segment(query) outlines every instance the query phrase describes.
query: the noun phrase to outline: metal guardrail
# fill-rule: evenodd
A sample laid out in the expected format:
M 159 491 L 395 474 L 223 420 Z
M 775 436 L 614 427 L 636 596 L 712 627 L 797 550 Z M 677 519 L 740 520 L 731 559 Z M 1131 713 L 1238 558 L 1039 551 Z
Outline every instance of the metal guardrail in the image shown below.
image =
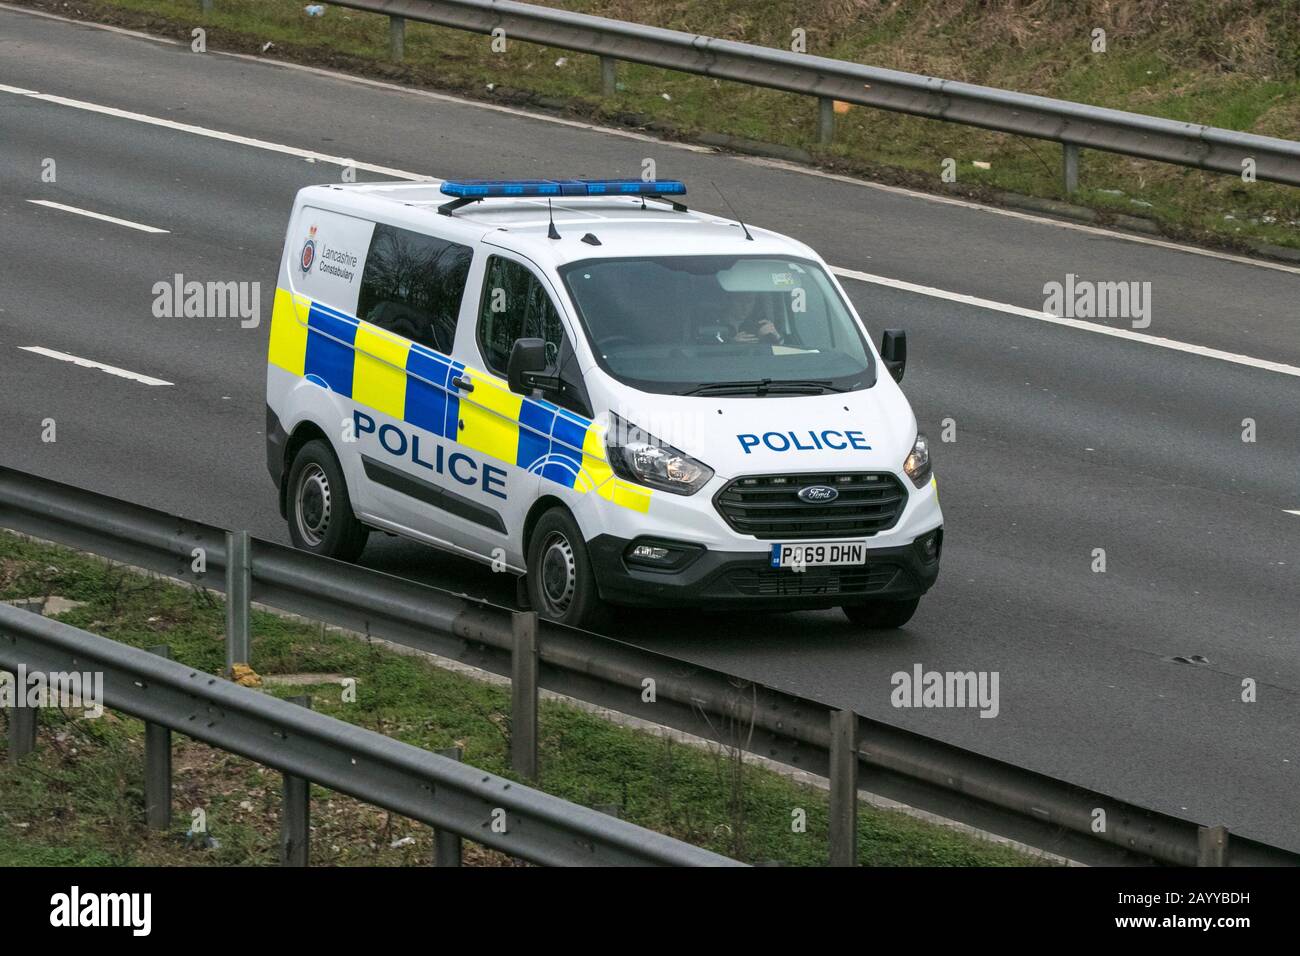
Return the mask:
M 1088 148 L 1217 172 L 1241 175 L 1246 161 L 1253 161 L 1255 179 L 1300 186 L 1300 143 L 1292 141 L 903 72 L 506 0 L 341 0 L 331 5 L 386 15 L 390 18 L 390 54 L 399 62 L 404 56 L 406 20 L 486 34 L 502 29 L 506 37 L 601 57 L 602 92 L 613 95 L 617 60 L 627 61 L 815 97 L 820 100 L 819 139 L 826 144 L 832 136 L 834 100 L 1062 143 L 1062 168 L 1067 193 L 1077 188 L 1080 148 Z
M 1087 864 L 1160 863 L 1182 865 L 1300 865 L 1300 853 L 1234 835 L 1224 848 L 1225 831 L 1143 807 L 825 704 L 611 638 L 556 625 L 461 595 L 252 538 L 247 567 L 227 556 L 243 554 L 238 534 L 0 466 L 0 525 L 228 593 L 228 579 L 249 578 L 252 600 L 512 677 L 513 707 L 533 706 L 540 687 L 742 750 L 831 779 L 832 861 L 854 861 L 858 777 L 875 793 Z M 522 773 L 536 766 L 536 739 L 512 739 L 512 763 Z M 227 639 L 228 660 L 248 659 L 240 634 Z M 246 611 L 227 614 L 238 625 Z M 1097 831 L 1098 810 L 1104 812 L 1104 826 Z
M 313 782 L 519 858 L 543 865 L 642 865 L 735 866 L 736 861 L 433 753 L 207 674 L 155 654 L 115 642 L 17 608 L 0 604 L 0 668 L 45 673 L 103 673 L 104 705 L 146 720 L 147 740 L 158 740 L 158 728 L 168 728 L 285 773 L 286 853 L 290 861 L 306 864 L 309 781 Z M 147 742 L 146 801 L 152 824 L 170 819 L 170 740 L 164 736 L 162 746 Z M 28 718 L 22 732 L 35 736 L 31 708 L 14 708 Z

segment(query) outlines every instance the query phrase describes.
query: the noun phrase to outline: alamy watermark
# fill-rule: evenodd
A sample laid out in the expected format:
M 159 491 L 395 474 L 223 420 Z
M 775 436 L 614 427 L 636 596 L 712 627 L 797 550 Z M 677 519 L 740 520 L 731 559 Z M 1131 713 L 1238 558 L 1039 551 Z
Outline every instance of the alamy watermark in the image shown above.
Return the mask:
M 149 936 L 151 930 L 152 893 L 131 893 L 83 892 L 74 884 L 67 893 L 55 893 L 51 898 L 50 925 L 57 928 L 129 928 L 135 937 Z
M 152 286 L 153 301 L 152 312 L 155 318 L 238 318 L 242 328 L 257 328 L 260 322 L 261 286 L 260 281 L 185 281 L 183 274 L 177 273 L 172 279 L 159 281 Z
M 0 707 L 6 708 L 15 707 L 84 709 L 86 718 L 98 718 L 104 713 L 103 698 L 103 672 L 53 672 L 29 671 L 25 664 L 19 664 L 15 674 L 7 671 L 0 672 Z
M 999 671 L 925 671 L 922 664 L 915 663 L 911 672 L 898 670 L 891 677 L 892 690 L 890 700 L 894 708 L 979 708 L 981 718 L 994 718 L 1000 712 L 999 693 Z
M 1152 310 L 1151 283 L 1147 281 L 1112 281 L 1100 282 L 1082 279 L 1070 272 L 1063 283 L 1055 280 L 1045 283 L 1043 287 L 1044 303 L 1043 310 L 1055 317 L 1077 319 L 1108 318 L 1128 319 L 1135 330 L 1151 326 Z

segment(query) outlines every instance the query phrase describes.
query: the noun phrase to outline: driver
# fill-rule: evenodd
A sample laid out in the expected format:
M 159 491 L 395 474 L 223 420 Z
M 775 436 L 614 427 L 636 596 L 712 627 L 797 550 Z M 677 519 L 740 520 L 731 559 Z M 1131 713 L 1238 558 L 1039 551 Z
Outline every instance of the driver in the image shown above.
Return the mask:
M 772 320 L 762 315 L 760 296 L 753 294 L 733 294 L 730 298 L 735 302 L 731 316 L 722 316 L 723 327 L 716 336 L 718 341 L 724 343 L 762 343 L 778 345 L 784 340 Z

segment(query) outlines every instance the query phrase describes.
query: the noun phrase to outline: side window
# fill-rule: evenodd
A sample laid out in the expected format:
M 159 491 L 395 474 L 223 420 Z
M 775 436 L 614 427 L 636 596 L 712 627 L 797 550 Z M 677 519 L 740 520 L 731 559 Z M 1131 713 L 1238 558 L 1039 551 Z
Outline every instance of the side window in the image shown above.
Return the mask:
M 382 224 L 376 224 L 362 278 L 357 314 L 363 320 L 444 353 L 450 353 L 472 256 L 470 247 Z
M 563 328 L 559 317 L 544 286 L 529 269 L 514 261 L 493 255 L 488 259 L 479 313 L 477 337 L 485 362 L 492 371 L 504 375 L 513 344 L 518 338 L 533 337 L 544 339 L 551 364 L 557 360 L 563 339 Z

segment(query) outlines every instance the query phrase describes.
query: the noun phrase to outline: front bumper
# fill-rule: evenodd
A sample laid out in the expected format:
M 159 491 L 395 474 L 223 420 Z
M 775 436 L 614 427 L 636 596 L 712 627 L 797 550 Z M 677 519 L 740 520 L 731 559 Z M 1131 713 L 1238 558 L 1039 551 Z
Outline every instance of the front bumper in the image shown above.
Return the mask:
M 639 606 L 674 607 L 709 605 L 745 609 L 817 609 L 859 604 L 878 599 L 901 600 L 920 596 L 937 581 L 942 547 L 932 561 L 925 561 L 916 544 L 868 550 L 865 565 L 849 567 L 810 567 L 803 571 L 772 568 L 766 553 L 699 550 L 675 570 L 654 569 L 630 563 L 625 556 L 633 541 L 604 533 L 586 542 L 601 597 L 612 604 Z

